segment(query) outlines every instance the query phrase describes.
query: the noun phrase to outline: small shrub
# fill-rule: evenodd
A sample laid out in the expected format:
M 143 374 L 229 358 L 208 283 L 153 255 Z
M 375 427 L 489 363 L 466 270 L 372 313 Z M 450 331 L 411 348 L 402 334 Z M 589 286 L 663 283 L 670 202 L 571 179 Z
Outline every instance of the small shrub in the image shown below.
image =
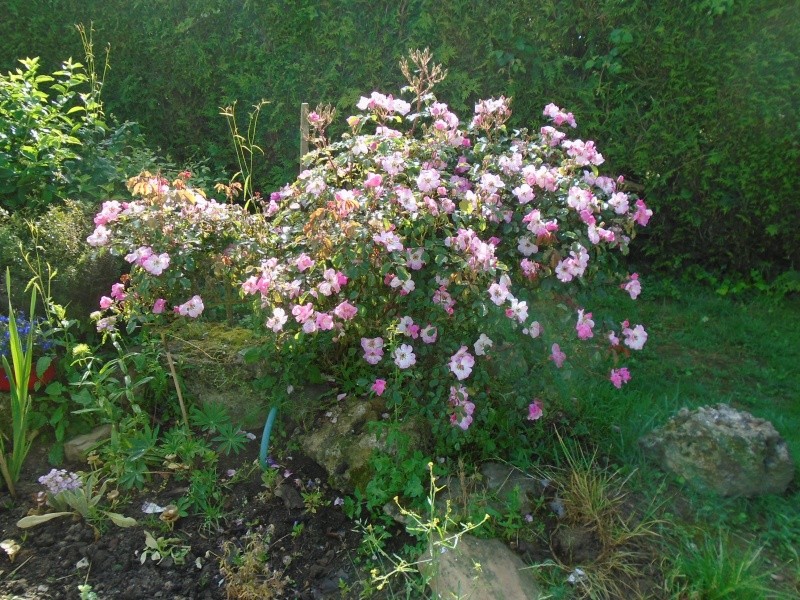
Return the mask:
M 65 180 L 65 162 L 78 157 L 77 150 L 82 143 L 75 134 L 83 119 L 93 120 L 99 117 L 98 113 L 88 111 L 79 89 L 89 81 L 81 63 L 65 62 L 61 69 L 50 75 L 39 74 L 39 58 L 21 60 L 22 67 L 0 78 L 0 121 L 8 123 L 7 134 L 0 137 L 0 206 L 10 211 L 27 208 L 35 212 L 41 210 L 57 198 Z
M 599 174 L 603 158 L 593 142 L 570 138 L 559 127 L 576 126 L 573 115 L 551 104 L 543 112 L 553 123 L 533 132 L 507 129 L 511 103 L 504 98 L 481 101 L 467 125 L 429 92 L 444 75 L 426 53 L 414 53 L 415 67 L 404 63 L 414 97 L 413 104 L 374 92 L 357 103 L 361 112 L 347 119 L 351 132 L 332 144 L 325 134 L 334 112 L 322 106 L 308 116 L 317 149 L 307 157 L 308 168 L 291 184 L 272 194 L 256 214 L 208 199 L 179 179 L 171 183 L 147 174 L 129 181 L 129 189 L 141 198 L 129 203 L 105 202 L 88 243 L 121 256 L 132 264 L 131 276 L 102 301 L 96 324 L 103 330 L 178 317 L 198 318 L 207 309 L 202 290 L 230 292 L 225 286 L 236 284 L 244 296 L 252 296 L 257 322 L 273 355 L 284 359 L 287 373 L 301 380 L 318 362 L 346 375 L 345 388 L 382 396 L 399 417 L 422 415 L 431 422 L 444 453 L 469 444 L 486 456 L 525 445 L 530 422 L 538 420 L 559 398 L 550 388 L 557 385 L 559 371 L 604 364 L 611 385 L 620 387 L 632 377 L 625 364 L 632 350 L 641 350 L 648 336 L 643 326 L 600 318 L 580 304 L 580 288 L 592 284 L 635 298 L 642 288 L 635 273 L 620 284 L 612 275 L 619 269 L 615 253 L 625 253 L 638 227 L 646 225 L 652 213 L 643 201 L 623 192 L 622 180 Z M 313 349 L 304 362 L 286 358 Z

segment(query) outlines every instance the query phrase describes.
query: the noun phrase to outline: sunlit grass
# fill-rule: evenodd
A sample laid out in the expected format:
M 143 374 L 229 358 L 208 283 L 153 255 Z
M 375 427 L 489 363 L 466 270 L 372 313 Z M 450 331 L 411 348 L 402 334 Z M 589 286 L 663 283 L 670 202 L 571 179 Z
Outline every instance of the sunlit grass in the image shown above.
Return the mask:
M 703 586 L 724 588 L 729 597 L 792 597 L 799 585 L 796 548 L 800 540 L 800 494 L 795 483 L 786 494 L 749 499 L 716 497 L 697 493 L 645 461 L 636 443 L 640 436 L 661 425 L 680 409 L 725 403 L 771 422 L 785 439 L 796 465 L 800 462 L 800 299 L 723 298 L 710 290 L 644 280 L 645 293 L 635 302 L 602 293 L 579 298 L 581 305 L 598 313 L 606 311 L 645 325 L 650 335 L 645 349 L 629 358 L 633 380 L 618 391 L 606 381 L 579 374 L 565 385 L 574 402 L 574 418 L 582 423 L 590 439 L 615 462 L 640 473 L 630 481 L 644 496 L 656 493 L 667 482 L 667 545 L 665 549 L 665 590 L 698 598 L 715 597 Z M 691 578 L 706 578 L 690 585 Z M 713 579 L 716 571 L 724 582 Z M 694 564 L 701 573 L 690 571 Z

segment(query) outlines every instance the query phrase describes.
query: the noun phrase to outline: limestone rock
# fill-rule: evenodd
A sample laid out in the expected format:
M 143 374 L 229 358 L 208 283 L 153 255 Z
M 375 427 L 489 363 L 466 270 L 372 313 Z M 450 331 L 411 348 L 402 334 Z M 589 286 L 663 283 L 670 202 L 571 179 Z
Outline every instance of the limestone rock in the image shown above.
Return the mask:
M 372 422 L 380 421 L 383 406 L 377 399 L 371 402 L 356 398 L 348 398 L 329 411 L 323 423 L 312 431 L 301 436 L 300 442 L 303 450 L 308 456 L 325 468 L 330 478 L 330 484 L 339 490 L 348 492 L 357 487 L 363 491 L 371 476 L 369 461 L 372 453 L 378 450 L 391 453 L 396 451 L 383 436 L 379 436 L 368 426 Z M 411 422 L 403 426 L 404 432 L 410 436 L 412 447 L 420 447 L 425 443 L 422 428 Z
M 665 425 L 640 439 L 639 443 L 645 453 L 667 470 L 685 478 L 690 484 L 702 491 L 711 491 L 724 496 L 752 496 L 783 493 L 793 478 L 794 466 L 786 444 L 771 423 L 745 412 L 737 411 L 724 403 L 713 407 L 702 407 L 694 411 L 683 409 Z
M 269 404 L 264 395 L 254 389 L 253 382 L 265 373 L 265 364 L 245 362 L 244 355 L 248 349 L 258 345 L 254 332 L 248 329 L 215 323 L 179 322 L 167 338 L 170 352 L 178 370 L 182 373 L 187 397 L 199 401 L 202 405 L 217 404 L 224 406 L 233 423 L 244 429 L 263 427 Z
M 505 499 L 517 489 L 519 490 L 520 512 L 524 514 L 533 512 L 537 502 L 541 497 L 546 486 L 539 480 L 528 475 L 508 464 L 493 462 L 486 462 L 481 467 L 481 472 L 485 479 L 488 489 L 496 492 L 499 498 Z
M 76 463 L 85 462 L 89 452 L 99 441 L 110 438 L 112 429 L 111 425 L 106 424 L 95 428 L 92 432 L 78 436 L 65 443 L 64 450 L 65 460 L 69 463 Z
M 419 569 L 428 580 L 428 584 L 433 593 L 433 597 L 442 599 L 457 598 L 461 600 L 537 600 L 542 597 L 531 570 L 506 546 L 501 541 L 494 539 L 487 540 L 464 534 L 460 538 L 454 548 L 447 548 L 440 543 L 434 544 L 433 557 L 430 552 L 423 556 Z

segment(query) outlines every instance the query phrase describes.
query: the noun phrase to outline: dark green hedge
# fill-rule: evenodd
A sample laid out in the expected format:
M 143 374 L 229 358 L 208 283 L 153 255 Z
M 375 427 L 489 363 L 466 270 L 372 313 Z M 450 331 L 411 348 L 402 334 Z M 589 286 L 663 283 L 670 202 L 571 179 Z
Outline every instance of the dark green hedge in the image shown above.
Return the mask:
M 238 99 L 240 114 L 262 97 L 271 100 L 262 116 L 260 142 L 266 153 L 259 176 L 264 187 L 277 185 L 293 175 L 299 147 L 297 125 L 300 102 L 333 102 L 346 117 L 359 96 L 374 89 L 395 92 L 402 83 L 397 62 L 409 47 L 429 47 L 450 72 L 438 95 L 465 116 L 479 97 L 513 95 L 516 126 L 539 124 L 542 106 L 552 101 L 575 112 L 581 137 L 597 139 L 610 172 L 621 172 L 639 186 L 657 213 L 642 247 L 652 265 L 682 270 L 695 265 L 719 273 L 747 273 L 753 269 L 773 274 L 797 267 L 800 257 L 800 235 L 796 223 L 800 214 L 800 109 L 800 3 L 781 0 L 570 0 L 499 0 L 492 2 L 441 0 L 4 0 L 9 17 L 0 21 L 0 70 L 10 70 L 19 56 L 40 55 L 50 68 L 67 56 L 82 56 L 72 23 L 94 21 L 96 49 L 111 43 L 111 67 L 103 94 L 107 108 L 121 118 L 142 122 L 150 139 L 176 158 L 205 157 L 232 166 L 233 155 L 220 107 Z

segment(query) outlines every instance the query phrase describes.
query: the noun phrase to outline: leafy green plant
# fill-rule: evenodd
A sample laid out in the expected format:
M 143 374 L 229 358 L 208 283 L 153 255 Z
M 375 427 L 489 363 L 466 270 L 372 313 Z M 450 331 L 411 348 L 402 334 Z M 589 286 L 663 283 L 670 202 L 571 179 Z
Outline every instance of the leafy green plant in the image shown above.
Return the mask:
M 64 175 L 64 162 L 77 157 L 77 148 L 82 144 L 74 132 L 79 126 L 75 113 L 85 111 L 78 89 L 89 81 L 81 64 L 68 61 L 51 75 L 39 74 L 39 58 L 21 59 L 22 67 L 0 78 L 0 121 L 14 125 L 0 140 L 0 205 L 12 212 L 24 207 L 40 211 L 57 197 Z M 50 84 L 50 90 L 43 89 L 46 84 Z
M 106 489 L 109 481 L 105 480 L 100 484 L 98 473 L 91 473 L 83 479 L 83 484 L 78 488 L 64 490 L 54 494 L 47 494 L 47 502 L 54 511 L 38 515 L 30 515 L 19 520 L 16 525 L 21 528 L 33 527 L 57 518 L 68 516 L 78 516 L 84 519 L 87 523 L 94 524 L 101 523 L 107 520 L 119 527 L 131 527 L 137 524 L 136 520 L 116 512 L 100 508 L 100 503 L 106 494 Z
M 312 489 L 310 490 L 302 491 L 301 494 L 305 508 L 308 513 L 315 514 L 319 508 L 329 505 L 330 501 L 325 499 L 322 490 L 318 489 Z
M 428 573 L 435 572 L 439 555 L 445 550 L 455 548 L 461 536 L 477 529 L 490 519 L 487 513 L 479 523 L 454 521 L 449 499 L 444 513 L 439 515 L 435 496 L 445 488 L 438 485 L 432 462 L 428 464 L 429 477 L 427 499 L 427 512 L 423 514 L 404 508 L 396 496 L 394 500 L 405 522 L 406 530 L 425 544 L 426 552 L 421 559 L 411 562 L 403 558 L 389 555 L 384 549 L 381 539 L 373 535 L 374 530 L 366 529 L 368 546 L 390 565 L 384 572 L 374 567 L 371 572 L 372 582 L 380 592 L 392 579 L 398 576 L 415 578 L 418 570 Z
M 220 427 L 217 435 L 212 438 L 213 441 L 218 443 L 218 450 L 226 455 L 231 453 L 238 454 L 242 451 L 249 440 L 246 433 L 231 424 L 227 424 Z
M 409 442 L 407 436 L 398 435 L 396 439 L 401 440 L 396 455 L 384 452 L 375 452 L 370 458 L 370 465 L 374 473 L 365 488 L 368 509 L 380 508 L 395 496 L 400 495 L 408 501 L 419 503 L 425 499 L 425 489 L 422 483 L 426 466 L 430 462 L 430 457 L 420 450 L 416 450 L 404 445 Z
M 259 117 L 262 109 L 269 102 L 263 99 L 253 106 L 253 111 L 249 114 L 246 137 L 240 133 L 235 113 L 236 103 L 223 108 L 221 114 L 225 119 L 228 125 L 235 150 L 239 170 L 231 180 L 231 184 L 227 187 L 228 193 L 237 196 L 240 190 L 244 200 L 245 208 L 249 208 L 256 199 L 254 195 L 254 170 L 256 154 L 264 155 L 263 149 L 256 144 Z
M 247 434 L 232 424 L 226 408 L 222 404 L 207 403 L 199 407 L 194 405 L 190 411 L 192 425 L 213 436 L 210 440 L 218 444 L 218 451 L 228 455 L 232 452 L 236 455 L 243 450 L 248 441 Z
M 8 318 L 8 347 L 11 358 L 10 364 L 7 355 L 2 354 L 2 364 L 10 384 L 11 436 L 11 452 L 7 453 L 5 436 L 0 432 L 0 470 L 9 492 L 12 496 L 16 495 L 15 484 L 19 477 L 22 466 L 30 450 L 32 442 L 29 419 L 32 404 L 28 389 L 30 376 L 33 369 L 33 359 L 35 332 L 31 332 L 23 342 L 17 324 L 17 319 L 11 303 L 11 289 L 10 270 L 6 268 L 6 283 L 9 313 Z M 36 306 L 36 290 L 32 289 L 31 295 L 29 315 L 34 315 Z
M 82 584 L 78 586 L 78 590 L 80 594 L 80 600 L 100 600 L 100 599 L 96 592 L 94 592 L 91 585 L 86 584 Z
M 305 527 L 303 522 L 297 522 L 292 526 L 291 535 L 293 539 L 297 539 L 302 533 Z
M 200 466 L 204 464 L 217 462 L 217 454 L 202 436 L 196 436 L 190 431 L 183 427 L 174 427 L 165 433 L 160 440 L 160 451 L 164 456 L 164 465 L 166 469 L 177 474 Z
M 86 394 L 75 394 L 75 400 L 84 406 L 78 413 L 98 413 L 101 418 L 113 424 L 118 423 L 121 416 L 127 411 L 135 415 L 142 413 L 137 392 L 144 389 L 153 379 L 153 375 L 139 373 L 132 368 L 133 362 L 141 360 L 141 351 L 127 351 L 123 345 L 124 339 L 113 331 L 106 334 L 117 355 L 112 358 L 93 352 L 89 346 L 84 344 L 73 348 L 72 365 L 81 370 L 80 378 L 73 384 Z
M 224 405 L 217 403 L 209 403 L 211 402 L 192 406 L 190 410 L 190 423 L 202 431 L 210 433 L 216 433 L 223 426 L 230 425 L 230 418 Z
M 141 564 L 145 564 L 149 559 L 157 564 L 161 564 L 166 559 L 171 559 L 175 565 L 182 565 L 186 562 L 186 557 L 191 550 L 191 546 L 183 544 L 181 539 L 176 537 L 168 538 L 160 536 L 156 538 L 151 532 L 145 530 L 145 549 L 140 553 L 139 558 Z
M 119 484 L 122 489 L 142 488 L 150 478 L 153 470 L 157 470 L 162 465 L 164 457 L 158 445 L 159 427 L 151 427 L 147 415 L 143 413 L 124 415 L 112 430 L 110 438 L 89 455 L 90 464 L 100 469 Z
M 48 365 L 57 370 L 57 379 L 43 388 L 39 381 L 33 386 L 38 393 L 34 395 L 31 422 L 33 427 L 46 434 L 48 426 L 52 430 L 53 442 L 48 453 L 50 464 L 59 464 L 63 458 L 63 445 L 68 435 L 87 433 L 93 421 L 85 414 L 75 414 L 75 398 L 81 395 L 69 384 L 80 377 L 68 360 L 61 360 L 63 356 L 70 357 L 78 345 L 77 339 L 79 324 L 77 320 L 69 318 L 65 307 L 57 302 L 52 294 L 52 285 L 58 274 L 57 270 L 48 263 L 44 263 L 37 251 L 33 254 L 25 252 L 22 259 L 32 275 L 26 288 L 34 290 L 41 299 L 44 315 L 35 320 L 38 330 L 44 334 L 46 353 L 36 361 L 36 372 L 39 376 Z M 31 231 L 36 232 L 35 226 L 31 225 Z M 80 348 L 89 348 L 84 345 Z
M 195 469 L 191 472 L 189 480 L 189 488 L 185 495 L 180 498 L 177 505 L 182 514 L 194 514 L 202 517 L 204 527 L 212 530 L 217 528 L 224 515 L 224 490 L 221 484 L 215 465 Z
M 280 479 L 278 469 L 274 468 L 270 468 L 262 471 L 261 476 L 262 485 L 269 491 L 274 490 L 276 486 L 280 483 Z

